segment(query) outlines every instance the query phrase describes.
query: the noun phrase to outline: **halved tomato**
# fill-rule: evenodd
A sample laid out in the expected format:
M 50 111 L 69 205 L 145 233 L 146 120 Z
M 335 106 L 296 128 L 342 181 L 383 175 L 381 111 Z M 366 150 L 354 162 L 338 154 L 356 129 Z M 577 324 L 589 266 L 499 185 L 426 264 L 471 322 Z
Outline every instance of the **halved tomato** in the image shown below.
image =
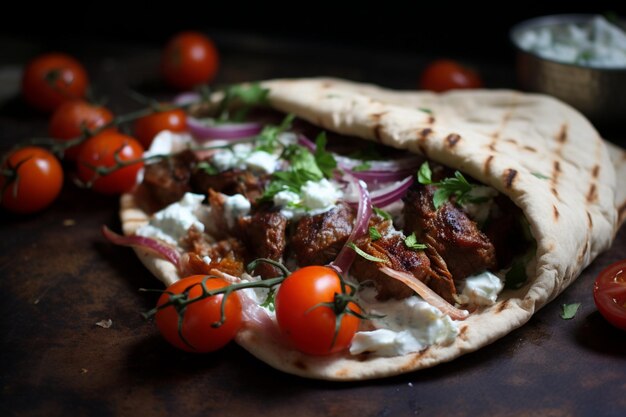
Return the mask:
M 626 258 L 610 265 L 600 272 L 594 284 L 594 300 L 597 307 L 601 314 L 613 325 L 621 329 L 626 330 Z

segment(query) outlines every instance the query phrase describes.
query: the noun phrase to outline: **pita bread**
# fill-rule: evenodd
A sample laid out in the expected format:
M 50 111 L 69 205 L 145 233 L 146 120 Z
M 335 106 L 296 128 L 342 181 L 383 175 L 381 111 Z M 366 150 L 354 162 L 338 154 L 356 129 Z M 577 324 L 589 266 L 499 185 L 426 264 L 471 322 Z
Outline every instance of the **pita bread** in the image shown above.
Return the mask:
M 333 79 L 267 80 L 271 106 L 283 112 L 290 112 L 326 130 L 362 138 L 423 155 L 430 159 L 466 173 L 506 195 L 523 210 L 537 242 L 537 254 L 532 266 L 535 272 L 523 288 L 501 292 L 496 305 L 481 309 L 459 324 L 460 334 L 450 346 L 432 346 L 420 352 L 392 358 L 343 354 L 326 357 L 312 357 L 285 347 L 269 335 L 244 326 L 235 340 L 255 356 L 277 369 L 310 378 L 337 380 L 359 380 L 389 376 L 429 367 L 455 358 L 492 342 L 527 322 L 536 311 L 563 291 L 598 254 L 610 246 L 617 229 L 625 217 L 626 192 L 624 185 L 616 186 L 616 169 L 626 179 L 626 152 L 605 143 L 587 120 L 570 107 L 550 97 L 509 91 L 463 91 L 441 94 L 390 91 L 374 86 Z M 149 218 L 141 208 L 141 192 L 122 196 L 121 217 L 125 234 L 131 234 Z M 148 269 L 167 284 L 179 279 L 173 265 L 139 249 L 137 254 Z

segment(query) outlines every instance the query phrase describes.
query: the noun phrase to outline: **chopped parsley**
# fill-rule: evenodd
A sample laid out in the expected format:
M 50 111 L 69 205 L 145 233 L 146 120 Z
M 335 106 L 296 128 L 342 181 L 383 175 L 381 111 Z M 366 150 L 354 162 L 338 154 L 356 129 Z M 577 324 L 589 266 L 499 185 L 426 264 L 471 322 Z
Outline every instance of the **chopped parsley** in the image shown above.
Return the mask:
M 373 262 L 386 262 L 386 260 L 379 258 L 373 256 L 365 252 L 358 247 L 352 242 L 349 242 L 347 246 L 355 251 L 357 254 L 366 259 Z
M 217 120 L 222 122 L 227 121 L 243 122 L 245 118 L 252 107 L 267 103 L 267 97 L 270 89 L 263 88 L 259 83 L 251 83 L 249 84 L 237 84 L 229 86 L 224 90 L 224 96 L 219 105 L 218 112 L 218 116 Z M 233 115 L 230 113 L 232 104 L 239 104 L 240 106 Z
M 426 244 L 418 243 L 417 240 L 415 233 L 413 231 L 413 233 L 405 238 L 404 242 L 407 247 L 408 248 L 414 250 L 422 250 L 427 248 Z
M 326 151 L 326 147 L 327 139 L 325 132 L 321 132 L 317 137 L 315 142 L 316 144 L 316 148 L 314 156 L 316 164 L 323 173 L 325 177 L 330 178 L 333 176 L 334 172 L 337 167 L 337 163 L 332 153 Z
M 433 113 L 431 109 L 427 108 L 419 108 L 419 110 L 423 112 L 428 114 L 432 114 Z
M 550 177 L 544 175 L 538 172 L 532 172 L 531 174 L 537 178 L 542 179 L 550 179 Z
M 381 238 L 382 236 L 379 232 L 375 227 L 369 227 L 369 233 L 371 241 L 375 241 Z
M 200 170 L 204 172 L 209 175 L 215 175 L 219 174 L 219 170 L 217 168 L 206 161 L 201 161 L 196 165 L 196 169 Z
M 266 125 L 258 136 L 256 137 L 255 142 L 256 145 L 255 150 L 264 151 L 270 153 L 272 153 L 277 150 L 280 143 L 278 140 L 279 135 L 291 128 L 292 123 L 295 118 L 295 114 L 288 114 L 283 120 L 280 125 Z
M 386 211 L 376 207 L 372 207 L 374 213 L 379 216 L 386 220 L 391 220 L 392 218 L 391 214 Z
M 454 172 L 454 177 L 445 178 L 438 182 L 432 182 L 432 172 L 427 162 L 423 162 L 417 174 L 418 183 L 425 185 L 435 185 L 437 188 L 433 196 L 433 203 L 436 210 L 447 202 L 451 196 L 455 196 L 457 205 L 462 205 L 466 203 L 479 203 L 485 201 L 485 197 L 474 197 L 469 193 L 479 185 L 469 183 L 459 170 Z
M 573 319 L 581 305 L 580 301 L 579 303 L 565 304 L 562 305 L 562 311 L 560 315 L 562 319 L 567 320 Z

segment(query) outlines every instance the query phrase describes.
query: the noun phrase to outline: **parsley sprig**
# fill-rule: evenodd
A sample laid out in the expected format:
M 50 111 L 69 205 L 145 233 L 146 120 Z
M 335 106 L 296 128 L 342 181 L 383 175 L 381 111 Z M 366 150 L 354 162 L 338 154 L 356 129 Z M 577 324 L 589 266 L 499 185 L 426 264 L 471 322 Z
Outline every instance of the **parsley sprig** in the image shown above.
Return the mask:
M 260 83 L 252 83 L 248 84 L 237 84 L 229 86 L 224 89 L 224 97 L 221 101 L 218 108 L 218 115 L 217 120 L 220 122 L 232 121 L 237 122 L 243 122 L 251 108 L 267 103 L 267 97 L 269 93 L 269 89 L 261 87 Z M 234 104 L 238 104 L 239 106 L 235 113 L 231 115 L 231 109 Z
M 462 205 L 468 203 L 478 203 L 486 201 L 485 197 L 476 197 L 471 195 L 471 191 L 479 185 L 469 183 L 459 171 L 455 171 L 454 177 L 449 177 L 437 182 L 432 182 L 432 172 L 427 162 L 423 162 L 417 174 L 418 183 L 425 185 L 435 185 L 437 188 L 433 196 L 433 203 L 436 210 L 447 202 L 451 196 L 455 196 L 457 205 Z

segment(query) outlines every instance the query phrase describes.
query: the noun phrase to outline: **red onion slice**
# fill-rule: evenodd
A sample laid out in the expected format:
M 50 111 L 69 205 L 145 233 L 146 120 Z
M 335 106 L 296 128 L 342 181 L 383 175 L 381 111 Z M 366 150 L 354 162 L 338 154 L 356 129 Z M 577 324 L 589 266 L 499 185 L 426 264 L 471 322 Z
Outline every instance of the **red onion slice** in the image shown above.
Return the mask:
M 387 160 L 375 160 L 365 161 L 335 154 L 335 158 L 339 166 L 340 166 L 344 169 L 351 170 L 360 165 L 366 162 L 369 166 L 369 170 L 374 171 L 386 171 L 417 170 L 423 161 L 423 158 L 417 156 L 413 156 Z
M 199 103 L 201 100 L 201 96 L 199 93 L 195 92 L 185 92 L 178 95 L 173 99 L 173 103 L 176 105 L 181 106 L 188 105 L 194 103 Z
M 372 214 L 372 203 L 368 192 L 364 183 L 349 175 L 346 175 L 349 181 L 357 186 L 359 193 L 359 200 L 356 219 L 351 233 L 346 243 L 343 247 L 334 261 L 329 264 L 343 274 L 347 273 L 356 256 L 356 252 L 352 248 L 348 247 L 349 243 L 353 242 L 368 232 L 369 221 Z
M 128 236 L 122 236 L 112 231 L 105 225 L 103 225 L 101 230 L 104 237 L 112 243 L 117 245 L 134 247 L 149 250 L 175 265 L 178 270 L 180 263 L 180 254 L 172 247 L 151 238 L 136 235 Z
M 409 175 L 402 180 L 388 185 L 370 193 L 370 196 L 372 204 L 377 207 L 384 207 L 398 200 L 404 196 L 414 181 L 414 175 Z M 351 204 L 356 204 L 356 200 L 348 198 L 346 201 Z
M 262 129 L 262 125 L 256 122 L 238 123 L 230 123 L 215 125 L 207 125 L 199 119 L 189 116 L 187 116 L 187 126 L 192 135 L 199 141 L 204 141 L 214 139 L 238 139 L 252 137 L 260 133 Z
M 367 170 L 362 171 L 349 171 L 349 173 L 355 177 L 368 183 L 373 183 L 380 182 L 378 183 L 398 181 L 404 180 L 408 176 L 414 174 L 415 170 L 386 171 Z
M 466 310 L 462 310 L 455 307 L 442 298 L 426 285 L 414 276 L 408 273 L 395 270 L 386 266 L 384 266 L 379 269 L 388 276 L 403 283 L 413 290 L 427 302 L 438 310 L 456 320 L 464 320 L 469 316 L 469 312 Z

